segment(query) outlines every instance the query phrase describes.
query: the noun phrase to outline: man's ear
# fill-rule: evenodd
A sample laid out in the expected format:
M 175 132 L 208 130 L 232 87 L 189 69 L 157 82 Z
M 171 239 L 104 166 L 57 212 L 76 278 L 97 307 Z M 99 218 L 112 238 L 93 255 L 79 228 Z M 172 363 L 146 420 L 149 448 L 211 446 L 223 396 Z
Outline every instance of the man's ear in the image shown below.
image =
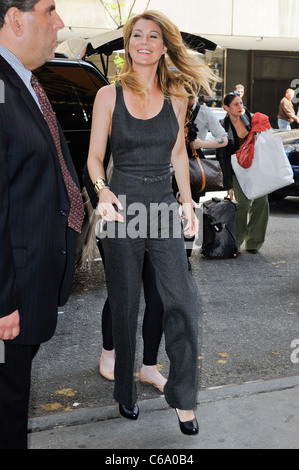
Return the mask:
M 6 16 L 5 21 L 8 22 L 11 28 L 15 35 L 19 37 L 21 36 L 23 31 L 24 17 L 24 12 L 15 7 L 11 7 L 7 12 Z

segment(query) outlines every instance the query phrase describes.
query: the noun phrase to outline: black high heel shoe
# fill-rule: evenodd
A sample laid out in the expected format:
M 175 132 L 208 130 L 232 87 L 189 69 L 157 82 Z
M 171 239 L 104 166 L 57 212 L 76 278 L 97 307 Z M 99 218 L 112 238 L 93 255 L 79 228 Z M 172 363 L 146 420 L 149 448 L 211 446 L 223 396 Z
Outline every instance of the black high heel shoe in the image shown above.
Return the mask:
M 198 434 L 199 430 L 199 426 L 196 417 L 194 419 L 184 422 L 181 421 L 179 416 L 178 409 L 175 409 L 176 411 L 179 422 L 180 429 L 183 434 L 188 435 L 194 435 Z
M 139 415 L 139 408 L 137 404 L 135 405 L 133 409 L 130 409 L 125 406 L 126 405 L 119 404 L 119 411 L 122 416 L 128 419 L 135 420 L 137 420 Z

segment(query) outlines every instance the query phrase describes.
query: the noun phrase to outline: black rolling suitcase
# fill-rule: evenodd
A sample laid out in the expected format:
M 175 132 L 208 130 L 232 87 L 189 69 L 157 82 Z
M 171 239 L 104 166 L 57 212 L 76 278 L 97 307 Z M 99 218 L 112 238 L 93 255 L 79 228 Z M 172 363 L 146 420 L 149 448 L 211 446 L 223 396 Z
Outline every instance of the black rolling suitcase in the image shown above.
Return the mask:
M 236 239 L 236 205 L 229 199 L 222 199 L 214 198 L 203 203 L 203 231 L 202 254 L 209 258 L 236 258 L 238 254 Z

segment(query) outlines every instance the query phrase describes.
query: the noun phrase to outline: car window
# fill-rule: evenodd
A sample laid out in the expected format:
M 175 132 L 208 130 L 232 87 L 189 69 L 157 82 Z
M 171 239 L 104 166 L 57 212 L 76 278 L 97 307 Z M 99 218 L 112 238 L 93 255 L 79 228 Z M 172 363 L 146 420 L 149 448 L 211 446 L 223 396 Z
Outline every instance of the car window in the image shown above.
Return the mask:
M 92 110 L 95 97 L 97 90 L 106 84 L 104 78 L 102 82 L 98 76 L 97 77 L 90 66 L 90 74 L 81 66 L 77 62 L 75 65 L 65 64 L 61 64 L 55 63 L 49 63 L 38 69 L 35 73 L 46 92 L 51 102 L 53 108 L 64 131 L 91 129 Z

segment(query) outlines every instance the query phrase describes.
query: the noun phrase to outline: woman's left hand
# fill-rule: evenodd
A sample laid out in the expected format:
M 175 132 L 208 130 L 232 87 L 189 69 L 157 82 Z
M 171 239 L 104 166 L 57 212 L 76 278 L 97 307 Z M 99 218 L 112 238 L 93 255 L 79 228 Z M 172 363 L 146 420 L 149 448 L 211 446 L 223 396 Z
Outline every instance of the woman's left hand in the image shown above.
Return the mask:
M 234 193 L 233 189 L 229 189 L 227 192 L 226 198 L 227 198 L 231 200 L 233 200 L 234 196 Z
M 184 228 L 184 235 L 190 237 L 192 237 L 198 233 L 199 229 L 199 224 L 198 219 L 195 213 L 193 208 L 193 204 L 189 203 L 183 203 L 183 215 L 182 217 L 186 220 L 186 224 Z

